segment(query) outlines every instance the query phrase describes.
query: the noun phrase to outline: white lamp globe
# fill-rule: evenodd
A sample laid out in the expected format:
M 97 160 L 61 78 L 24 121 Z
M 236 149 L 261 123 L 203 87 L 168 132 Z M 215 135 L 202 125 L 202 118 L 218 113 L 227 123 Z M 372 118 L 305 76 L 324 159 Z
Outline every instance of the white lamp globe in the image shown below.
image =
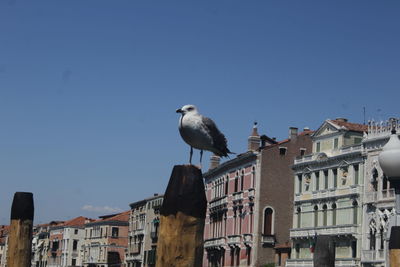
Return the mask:
M 400 141 L 396 133 L 394 131 L 391 135 L 389 140 L 383 148 L 378 158 L 379 163 L 383 171 L 388 177 L 388 178 L 394 180 L 392 179 L 400 180 Z

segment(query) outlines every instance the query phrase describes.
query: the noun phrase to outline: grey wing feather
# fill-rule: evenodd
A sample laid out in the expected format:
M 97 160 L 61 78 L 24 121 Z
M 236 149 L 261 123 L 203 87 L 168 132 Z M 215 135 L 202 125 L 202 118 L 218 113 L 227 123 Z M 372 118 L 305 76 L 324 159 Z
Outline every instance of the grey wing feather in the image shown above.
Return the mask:
M 225 137 L 219 130 L 214 122 L 209 118 L 202 116 L 202 121 L 206 127 L 205 128 L 207 129 L 205 129 L 212 138 L 213 140 L 213 144 L 214 148 L 218 151 L 217 155 L 219 156 L 223 156 L 227 157 L 229 152 L 230 153 L 231 153 L 227 147 L 227 141 Z

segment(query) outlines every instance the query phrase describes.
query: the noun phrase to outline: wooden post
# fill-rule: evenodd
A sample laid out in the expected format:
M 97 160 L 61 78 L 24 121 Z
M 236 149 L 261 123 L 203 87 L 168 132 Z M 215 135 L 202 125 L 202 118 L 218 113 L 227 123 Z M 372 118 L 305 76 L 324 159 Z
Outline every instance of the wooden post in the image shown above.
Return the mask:
M 391 229 L 389 244 L 389 253 L 390 263 L 390 267 L 400 266 L 400 226 L 392 226 Z
M 8 241 L 7 266 L 10 267 L 31 267 L 31 253 L 32 231 L 34 213 L 33 194 L 25 192 L 15 192 L 11 210 L 11 216 L 10 233 Z
M 316 241 L 314 254 L 313 261 L 315 267 L 334 267 L 335 265 L 335 248 L 334 243 L 331 236 L 318 235 L 317 237 L 316 235 Z
M 203 255 L 203 237 L 207 204 L 201 170 L 192 165 L 176 165 L 173 169 L 164 197 L 163 203 L 160 212 L 161 215 L 159 237 L 157 245 L 157 254 L 156 267 L 172 267 L 176 266 L 191 267 L 201 267 Z

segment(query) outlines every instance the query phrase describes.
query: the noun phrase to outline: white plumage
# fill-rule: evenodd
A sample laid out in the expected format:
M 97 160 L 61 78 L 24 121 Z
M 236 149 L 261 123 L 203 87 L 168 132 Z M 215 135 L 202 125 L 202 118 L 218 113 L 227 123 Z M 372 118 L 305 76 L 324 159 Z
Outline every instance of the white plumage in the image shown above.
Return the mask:
M 200 163 L 202 159 L 203 150 L 210 151 L 219 156 L 223 156 L 227 157 L 229 152 L 231 153 L 227 147 L 227 141 L 225 137 L 218 129 L 214 122 L 210 119 L 199 114 L 197 108 L 193 105 L 186 105 L 181 108 L 175 111 L 182 114 L 179 120 L 179 131 L 183 139 L 191 148 L 190 153 L 190 157 L 189 162 L 191 163 L 193 148 L 200 149 Z

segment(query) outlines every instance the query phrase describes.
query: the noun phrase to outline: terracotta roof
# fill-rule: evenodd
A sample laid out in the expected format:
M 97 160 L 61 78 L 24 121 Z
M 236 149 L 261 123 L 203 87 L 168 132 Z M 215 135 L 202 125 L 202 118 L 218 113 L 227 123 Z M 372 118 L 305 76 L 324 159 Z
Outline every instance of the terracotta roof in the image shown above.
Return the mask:
M 351 131 L 360 132 L 367 132 L 368 128 L 368 126 L 363 124 L 354 123 L 346 122 L 348 121 L 339 120 L 335 119 L 337 120 L 329 120 L 333 123 L 339 126 L 344 127 L 349 130 Z
M 87 218 L 82 216 L 80 216 L 73 219 L 67 221 L 61 226 L 82 226 L 86 223 L 94 221 L 94 219 Z
M 288 138 L 280 141 L 278 141 L 274 144 L 272 144 L 268 146 L 261 148 L 264 149 L 270 149 L 270 148 L 278 146 L 285 143 L 289 142 L 291 140 Z M 310 135 L 315 131 L 308 130 L 306 131 L 301 132 L 297 135 L 300 136 L 306 135 Z
M 112 217 L 106 218 L 108 219 L 100 220 L 103 221 L 120 221 L 127 222 L 129 221 L 130 211 L 130 210 L 123 212 L 116 215 Z

